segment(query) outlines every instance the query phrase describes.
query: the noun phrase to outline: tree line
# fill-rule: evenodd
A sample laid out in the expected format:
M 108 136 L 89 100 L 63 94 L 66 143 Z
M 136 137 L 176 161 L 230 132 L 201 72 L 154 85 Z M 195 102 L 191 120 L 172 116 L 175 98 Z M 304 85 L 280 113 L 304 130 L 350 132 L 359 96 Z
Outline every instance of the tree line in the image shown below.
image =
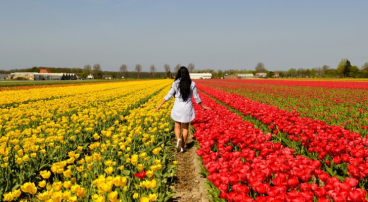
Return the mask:
M 122 64 L 118 70 L 119 71 L 103 71 L 100 64 L 97 63 L 92 66 L 89 63 L 82 68 L 76 67 L 72 68 L 50 67 L 37 67 L 35 66 L 31 68 L 19 69 L 4 70 L 0 70 L 0 74 L 8 74 L 16 72 L 40 72 L 41 69 L 45 69 L 49 70 L 53 73 L 76 73 L 79 77 L 83 78 L 87 78 L 87 76 L 91 74 L 96 79 L 100 79 L 106 76 L 110 76 L 114 78 L 163 78 L 167 77 L 172 78 L 173 74 L 172 74 L 170 65 L 166 63 L 163 67 L 163 71 L 157 71 L 156 66 L 152 64 L 149 68 L 149 72 L 142 71 L 142 65 L 136 64 L 132 70 L 133 71 L 129 71 L 127 64 Z M 190 72 L 194 72 L 195 66 L 192 62 L 187 67 Z M 172 71 L 177 72 L 181 66 L 180 64 L 177 64 Z
M 221 78 L 226 75 L 233 74 L 251 74 L 255 75 L 257 73 L 266 73 L 268 77 L 274 77 L 277 72 L 279 77 L 286 78 L 349 78 L 347 77 L 354 78 L 368 78 L 368 61 L 363 66 L 359 68 L 358 66 L 352 65 L 348 59 L 342 59 L 336 68 L 332 68 L 328 65 L 324 65 L 321 67 L 317 67 L 309 69 L 300 68 L 296 69 L 297 68 L 292 68 L 286 71 L 271 71 L 267 70 L 262 62 L 258 63 L 253 70 L 245 70 L 247 69 L 239 70 L 235 69 L 225 70 L 217 70 L 217 71 L 210 69 L 202 70 L 198 70 L 195 72 L 207 72 L 212 73 L 213 78 Z

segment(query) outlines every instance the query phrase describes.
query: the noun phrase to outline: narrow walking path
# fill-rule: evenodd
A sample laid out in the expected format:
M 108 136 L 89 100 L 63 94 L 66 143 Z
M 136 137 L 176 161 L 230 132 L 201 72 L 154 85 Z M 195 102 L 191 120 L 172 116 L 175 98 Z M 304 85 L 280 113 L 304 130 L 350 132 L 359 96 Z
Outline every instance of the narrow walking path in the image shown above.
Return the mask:
M 175 162 L 177 160 L 179 169 L 176 171 L 177 177 L 175 180 L 175 186 L 171 188 L 176 192 L 176 193 L 170 202 L 209 202 L 207 194 L 207 190 L 204 183 L 207 179 L 199 174 L 201 171 L 200 161 L 197 159 L 198 157 L 196 153 L 198 147 L 195 147 L 192 133 L 190 132 L 187 142 L 187 148 L 188 150 L 184 153 L 178 153 L 175 158 Z

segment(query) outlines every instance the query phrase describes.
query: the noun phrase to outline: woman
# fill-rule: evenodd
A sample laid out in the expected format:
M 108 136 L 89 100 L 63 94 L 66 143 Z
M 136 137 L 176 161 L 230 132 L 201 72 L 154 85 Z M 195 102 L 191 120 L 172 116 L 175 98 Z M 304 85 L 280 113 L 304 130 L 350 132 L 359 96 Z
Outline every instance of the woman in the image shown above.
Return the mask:
M 201 99 L 200 99 L 194 82 L 190 78 L 189 72 L 186 67 L 182 66 L 178 71 L 175 79 L 169 92 L 165 97 L 156 110 L 158 111 L 163 104 L 169 100 L 170 100 L 173 95 L 175 96 L 175 100 L 173 108 L 171 114 L 172 119 L 175 121 L 175 135 L 177 139 L 177 152 L 182 151 L 180 152 L 185 152 L 185 145 L 188 135 L 188 131 L 189 123 L 195 118 L 195 114 L 191 97 L 194 96 L 195 101 L 205 109 L 210 109 L 202 104 Z M 181 127 L 183 130 L 183 141 L 180 137 Z

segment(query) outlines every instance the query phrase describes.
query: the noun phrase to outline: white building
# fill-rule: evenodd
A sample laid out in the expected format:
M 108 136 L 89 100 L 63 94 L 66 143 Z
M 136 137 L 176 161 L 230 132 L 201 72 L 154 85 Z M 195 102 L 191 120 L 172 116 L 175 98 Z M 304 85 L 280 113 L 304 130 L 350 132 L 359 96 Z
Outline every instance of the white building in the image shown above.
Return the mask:
M 210 79 L 212 78 L 212 74 L 210 73 L 190 73 L 190 78 L 193 79 Z
M 87 77 L 87 79 L 94 79 L 93 75 L 91 74 L 90 73 Z
M 256 73 L 256 76 L 260 78 L 262 78 L 267 77 L 267 73 Z
M 241 78 L 254 78 L 254 75 L 252 74 L 236 74 Z

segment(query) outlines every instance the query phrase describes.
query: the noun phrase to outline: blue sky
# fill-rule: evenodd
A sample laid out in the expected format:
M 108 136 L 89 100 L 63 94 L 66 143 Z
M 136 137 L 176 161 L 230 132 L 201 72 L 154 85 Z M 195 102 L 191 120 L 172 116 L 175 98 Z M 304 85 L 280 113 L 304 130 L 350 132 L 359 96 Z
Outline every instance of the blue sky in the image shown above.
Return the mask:
M 18 69 L 36 66 L 65 67 L 81 67 L 85 65 L 99 63 L 103 70 L 118 70 L 121 64 L 127 64 L 129 71 L 133 71 L 136 64 L 141 64 L 144 71 L 148 71 L 150 65 L 154 64 L 158 71 L 163 71 L 163 66 L 166 62 L 173 69 L 176 64 L 186 65 L 194 62 L 196 69 L 253 69 L 258 62 L 263 62 L 268 70 L 287 70 L 291 68 L 310 68 L 328 65 L 335 69 L 341 59 L 346 58 L 359 67 L 368 61 L 368 1 L 364 0 L 338 1 L 339 0 L 307 1 L 284 0 L 236 1 L 211 0 L 131 1 L 96 0 L 0 0 L 0 69 Z

